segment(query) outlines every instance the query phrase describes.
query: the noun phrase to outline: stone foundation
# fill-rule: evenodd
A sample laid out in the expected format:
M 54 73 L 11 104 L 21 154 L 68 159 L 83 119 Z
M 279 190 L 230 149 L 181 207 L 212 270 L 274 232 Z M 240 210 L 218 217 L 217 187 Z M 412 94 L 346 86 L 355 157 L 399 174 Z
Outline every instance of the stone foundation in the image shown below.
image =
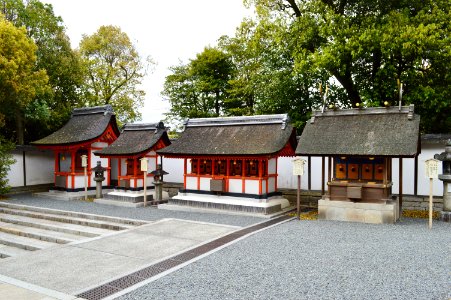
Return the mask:
M 387 201 L 387 203 L 369 203 L 363 202 L 341 201 L 337 201 L 326 199 L 322 199 L 318 201 L 318 219 L 327 220 L 343 221 L 367 223 L 380 224 L 395 223 L 399 218 L 399 210 L 397 201 Z
M 403 197 L 402 206 L 403 210 L 421 210 L 428 211 L 429 209 L 429 196 L 421 196 L 403 195 Z M 443 198 L 441 197 L 433 197 L 433 210 L 438 212 L 442 211 L 443 207 Z

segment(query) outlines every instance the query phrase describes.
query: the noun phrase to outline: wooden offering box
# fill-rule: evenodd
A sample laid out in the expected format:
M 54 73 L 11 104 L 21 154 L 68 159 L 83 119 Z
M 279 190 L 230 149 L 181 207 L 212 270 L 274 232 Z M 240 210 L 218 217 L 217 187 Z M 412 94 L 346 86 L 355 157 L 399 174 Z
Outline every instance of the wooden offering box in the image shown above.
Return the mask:
M 356 157 L 336 156 L 334 159 L 334 176 L 328 184 L 330 197 L 337 200 L 366 201 L 366 202 L 383 201 L 387 200 L 391 193 L 391 189 L 392 185 L 389 171 L 392 160 L 380 157 Z

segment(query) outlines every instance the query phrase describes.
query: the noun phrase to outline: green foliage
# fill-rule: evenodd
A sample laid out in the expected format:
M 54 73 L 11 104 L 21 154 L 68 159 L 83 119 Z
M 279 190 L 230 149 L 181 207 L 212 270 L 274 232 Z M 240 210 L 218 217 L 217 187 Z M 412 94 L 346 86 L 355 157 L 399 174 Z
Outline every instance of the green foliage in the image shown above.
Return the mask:
M 304 1 L 282 0 L 249 0 L 247 4 L 254 4 L 261 24 L 271 23 L 289 34 L 283 35 L 284 39 L 276 40 L 276 44 L 281 46 L 287 45 L 295 66 L 293 76 L 300 77 L 307 86 L 307 91 L 318 94 L 318 79 L 325 85 L 326 81 L 330 88 L 329 100 L 340 106 L 355 105 L 362 102 L 368 106 L 377 106 L 387 101 L 394 105 L 398 102 L 398 80 L 403 83 L 403 104 L 416 104 L 416 111 L 422 115 L 422 130 L 428 132 L 448 132 L 451 124 L 451 107 L 450 103 L 451 87 L 451 41 L 450 30 L 451 0 L 427 1 L 396 1 L 368 0 L 350 1 L 308 0 Z
M 45 70 L 35 70 L 36 54 L 36 46 L 32 40 L 27 37 L 25 29 L 16 27 L 11 23 L 6 20 L 0 14 L 0 125 L 5 125 L 12 117 L 18 124 L 22 119 L 24 110 L 32 102 L 36 95 L 45 93 L 48 79 Z M 3 128 L 8 128 L 8 125 Z
M 65 29 L 61 18 L 54 15 L 52 6 L 36 0 L 25 1 L 21 0 L 0 0 L 0 9 L 7 19 L 17 27 L 25 27 L 28 36 L 37 44 L 35 70 L 46 70 L 49 88 L 35 95 L 30 103 L 25 107 L 20 116 L 12 115 L 7 119 L 7 127 L 12 130 L 5 132 L 8 137 L 22 135 L 27 142 L 43 137 L 61 127 L 67 120 L 73 107 L 79 106 L 79 90 L 83 78 L 79 55 L 71 49 L 69 40 L 65 33 Z M 16 129 L 17 118 L 24 120 L 23 135 Z
M 166 77 L 163 94 L 168 98 L 171 104 L 171 110 L 167 115 L 168 119 L 179 121 L 188 118 L 217 116 L 228 112 L 224 104 L 227 100 L 227 91 L 232 73 L 232 64 L 227 54 L 215 48 L 211 48 L 207 47 L 192 60 L 186 65 L 181 63 L 177 66 L 170 67 L 172 74 Z
M 11 151 L 15 148 L 14 144 L 6 140 L 0 135 L 0 195 L 8 192 L 10 188 L 8 185 L 8 181 L 6 178 L 7 174 L 10 169 L 10 167 L 15 161 L 12 156 Z
M 120 28 L 115 26 L 101 26 L 96 33 L 90 36 L 84 35 L 80 43 L 79 48 L 80 53 L 83 60 L 83 65 L 86 76 L 83 88 L 84 101 L 83 105 L 92 106 L 110 104 L 112 105 L 118 117 L 120 123 L 132 122 L 141 118 L 141 115 L 138 109 L 143 106 L 145 92 L 139 88 L 148 66 L 154 63 L 148 58 L 144 64 L 138 53 L 125 32 L 122 32 Z

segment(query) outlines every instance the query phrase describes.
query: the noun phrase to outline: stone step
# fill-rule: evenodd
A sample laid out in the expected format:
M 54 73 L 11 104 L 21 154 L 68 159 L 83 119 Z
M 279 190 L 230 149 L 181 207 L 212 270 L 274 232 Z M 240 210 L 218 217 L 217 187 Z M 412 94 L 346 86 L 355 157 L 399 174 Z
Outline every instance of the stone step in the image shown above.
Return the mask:
M 66 233 L 83 236 L 84 237 L 95 237 L 113 232 L 112 230 L 105 229 L 93 227 L 89 227 L 75 224 L 63 223 L 60 222 L 42 219 L 37 219 L 29 217 L 23 216 L 13 215 L 9 215 L 0 213 L 0 221 L 3 222 L 36 228 L 44 229 L 53 231 Z
M 57 245 L 57 244 L 49 242 L 38 240 L 28 238 L 7 233 L 1 232 L 0 233 L 0 244 L 19 248 L 32 251 L 51 247 Z
M 60 210 L 45 208 L 29 206 L 24 205 L 12 204 L 4 202 L 0 202 L 0 207 L 14 209 L 45 213 L 57 215 L 67 216 L 79 218 L 84 218 L 92 220 L 98 220 L 129 225 L 133 225 L 137 226 L 147 224 L 149 223 L 145 221 L 123 218 L 111 217 L 107 216 L 99 215 L 84 213 Z
M 22 249 L 20 248 L 0 244 L 0 258 L 14 257 L 20 255 L 29 253 L 32 251 Z
M 35 228 L 16 224 L 1 222 L 0 220 L 0 232 L 3 232 L 34 239 L 41 240 L 54 243 L 63 244 L 74 242 L 83 238 L 79 235 L 70 234 L 61 232 L 57 232 L 43 229 Z
M 113 222 L 106 221 L 85 219 L 86 218 L 71 217 L 60 215 L 56 215 L 51 213 L 47 213 L 17 209 L 3 208 L 0 207 L 0 213 L 12 215 L 24 216 L 33 218 L 38 219 L 42 219 L 60 222 L 65 223 L 75 224 L 92 227 L 114 230 L 118 231 L 121 230 L 128 229 L 133 227 L 134 225 L 120 224 Z

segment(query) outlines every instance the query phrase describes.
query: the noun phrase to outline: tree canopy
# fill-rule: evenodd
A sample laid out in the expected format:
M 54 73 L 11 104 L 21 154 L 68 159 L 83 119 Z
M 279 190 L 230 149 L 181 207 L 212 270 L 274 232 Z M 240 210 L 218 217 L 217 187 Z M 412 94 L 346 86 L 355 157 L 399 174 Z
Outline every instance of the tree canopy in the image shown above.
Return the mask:
M 33 41 L 27 37 L 25 28 L 17 28 L 13 24 L 6 20 L 0 15 L 0 125 L 5 128 L 4 124 L 11 120 L 15 120 L 18 125 L 15 127 L 19 132 L 23 123 L 23 118 L 26 107 L 35 99 L 36 95 L 42 94 L 46 92 L 48 79 L 45 70 L 35 70 L 36 57 L 35 53 L 37 48 Z M 23 144 L 23 137 L 19 136 L 18 142 Z
M 345 97 L 329 97 L 330 101 L 356 106 L 360 104 L 371 106 L 381 105 L 386 101 L 393 105 L 397 103 L 400 86 L 398 82 L 403 84 L 403 104 L 416 104 L 416 111 L 422 115 L 422 130 L 428 132 L 448 132 L 451 125 L 451 107 L 450 103 L 451 87 L 451 39 L 450 34 L 451 0 L 417 0 L 405 1 L 365 0 L 307 0 L 303 1 L 285 0 L 255 0 L 247 2 L 254 4 L 261 22 L 272 21 L 284 25 L 285 37 L 291 46 L 291 56 L 294 60 L 296 74 L 306 75 L 324 72 L 329 77 L 327 81 L 333 90 L 344 93 Z
M 5 129 L 5 133 L 10 139 L 14 137 L 20 144 L 24 140 L 28 142 L 49 134 L 62 126 L 70 116 L 72 108 L 80 105 L 78 89 L 79 91 L 82 81 L 80 59 L 75 51 L 71 49 L 69 39 L 66 35 L 62 19 L 54 15 L 52 5 L 44 4 L 37 0 L 0 0 L 0 10 L 8 20 L 16 26 L 25 28 L 28 36 L 33 40 L 37 47 L 36 54 L 35 70 L 45 70 L 48 77 L 49 88 L 42 93 L 36 94 L 32 100 L 24 109 L 22 117 L 18 116 L 23 122 L 22 130 L 11 125 L 18 123 L 16 115 L 11 115 L 7 120 L 9 131 Z
M 228 55 L 216 48 L 206 47 L 202 53 L 200 53 L 186 65 L 181 64 L 171 68 L 172 74 L 167 77 L 164 86 L 163 95 L 167 97 L 171 104 L 171 110 L 168 115 L 172 119 L 178 120 L 186 118 L 217 116 L 228 113 L 224 102 L 227 97 L 227 90 L 232 74 L 232 64 Z
M 239 115 L 271 113 L 288 113 L 299 130 L 308 118 L 311 110 L 324 106 L 344 107 L 398 105 L 400 89 L 402 88 L 402 105 L 415 104 L 416 110 L 422 117 L 421 127 L 423 132 L 439 133 L 451 131 L 451 42 L 450 34 L 451 0 L 417 0 L 407 1 L 361 0 L 248 0 L 244 2 L 255 7 L 257 18 L 244 20 L 233 37 L 225 36 L 220 38 L 217 48 L 232 61 L 232 71 L 220 101 L 219 115 Z M 194 76 L 192 62 L 171 68 L 174 73 L 166 78 L 165 93 L 172 105 L 170 116 L 193 117 L 211 115 L 210 108 L 202 100 L 197 78 Z
M 143 62 L 127 34 L 118 27 L 114 26 L 101 26 L 96 33 L 89 36 L 84 34 L 79 46 L 79 49 L 83 62 L 85 74 L 85 82 L 83 88 L 83 98 L 85 105 L 92 106 L 108 104 L 112 105 L 121 123 L 130 122 L 140 119 L 142 117 L 138 109 L 143 106 L 145 92 L 138 87 L 142 82 L 144 76 L 148 66 L 154 63 L 149 59 Z

